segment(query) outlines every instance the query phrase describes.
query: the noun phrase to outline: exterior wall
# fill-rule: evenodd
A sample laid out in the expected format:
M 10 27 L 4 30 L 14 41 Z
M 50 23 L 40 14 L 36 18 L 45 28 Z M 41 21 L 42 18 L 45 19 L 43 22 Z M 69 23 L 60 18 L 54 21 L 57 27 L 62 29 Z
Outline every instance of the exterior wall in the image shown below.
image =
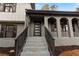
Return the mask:
M 56 35 L 51 32 L 53 37 L 55 38 L 55 46 L 64 46 L 75 45 L 79 45 L 79 37 L 74 37 L 73 32 L 72 25 L 71 21 L 72 22 L 71 20 L 74 18 L 75 18 L 79 19 L 79 17 L 73 16 L 47 16 L 48 18 L 53 17 L 56 19 L 57 23 L 57 32 L 58 30 L 57 34 L 58 32 L 58 37 L 53 36 Z M 69 29 L 70 37 L 63 37 L 61 34 L 60 19 L 62 18 L 67 18 L 68 19 Z M 50 24 L 48 29 L 49 29 L 50 32 Z M 46 16 L 45 15 L 45 17 L 46 17 Z M 78 32 L 78 34 L 79 34 L 79 33 Z
M 17 3 L 16 8 L 16 12 L 13 13 L 9 12 L 0 12 L 0 21 L 6 21 L 4 22 L 9 21 L 25 21 L 26 19 L 26 10 L 24 9 L 32 9 L 30 3 Z M 0 47 L 13 47 L 15 43 L 15 42 L 14 38 L 0 38 Z M 17 37 L 19 35 L 24 28 L 24 25 L 20 24 L 17 24 Z
M 0 21 L 25 21 L 25 16 L 26 18 L 25 14 L 26 15 L 25 9 L 31 9 L 31 5 L 28 3 L 17 3 L 16 8 L 16 12 L 11 13 L 13 12 L 0 12 Z
M 14 47 L 15 43 L 15 42 L 14 38 L 0 38 L 0 47 Z
M 64 37 L 62 38 L 55 38 L 55 46 L 68 46 L 75 45 L 79 45 L 79 37 L 71 38 L 70 38 L 66 37 L 68 38 Z
M 24 28 L 24 24 L 17 24 L 17 36 L 21 33 Z

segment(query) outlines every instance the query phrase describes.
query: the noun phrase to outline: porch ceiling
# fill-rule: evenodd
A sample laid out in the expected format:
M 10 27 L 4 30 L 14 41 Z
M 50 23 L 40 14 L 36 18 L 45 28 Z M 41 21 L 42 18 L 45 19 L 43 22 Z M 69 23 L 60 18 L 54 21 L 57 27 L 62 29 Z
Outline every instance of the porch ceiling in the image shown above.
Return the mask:
M 79 12 L 73 11 L 54 11 L 42 10 L 26 10 L 26 13 L 29 15 L 53 15 L 66 16 L 79 16 Z
M 30 16 L 30 19 L 33 21 L 43 21 L 44 19 L 44 17 L 42 16 Z

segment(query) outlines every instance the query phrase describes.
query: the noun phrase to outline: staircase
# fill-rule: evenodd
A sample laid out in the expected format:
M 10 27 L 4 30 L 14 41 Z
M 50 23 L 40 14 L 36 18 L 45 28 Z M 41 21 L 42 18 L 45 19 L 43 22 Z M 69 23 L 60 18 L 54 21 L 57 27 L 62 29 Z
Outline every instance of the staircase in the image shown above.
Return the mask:
M 49 56 L 50 54 L 48 50 L 48 48 L 45 37 L 41 37 L 37 36 L 39 37 L 35 36 L 37 37 L 28 37 L 25 45 L 21 54 L 21 56 Z

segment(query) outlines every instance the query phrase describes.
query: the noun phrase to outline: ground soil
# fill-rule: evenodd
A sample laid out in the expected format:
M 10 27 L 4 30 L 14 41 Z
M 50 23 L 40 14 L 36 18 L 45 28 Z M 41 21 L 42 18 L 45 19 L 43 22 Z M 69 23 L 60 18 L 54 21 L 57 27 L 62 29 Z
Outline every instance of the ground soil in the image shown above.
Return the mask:
M 65 51 L 59 54 L 59 56 L 79 56 L 79 50 L 74 49 L 76 50 Z
M 0 51 L 0 56 L 9 56 L 9 55 L 8 51 Z
M 60 55 L 65 56 L 79 56 L 79 46 L 73 46 L 75 45 L 71 46 L 59 46 L 55 47 L 55 55 L 58 56 Z
M 10 52 L 9 50 L 1 50 L 0 52 L 0 56 L 14 56 L 14 52 Z

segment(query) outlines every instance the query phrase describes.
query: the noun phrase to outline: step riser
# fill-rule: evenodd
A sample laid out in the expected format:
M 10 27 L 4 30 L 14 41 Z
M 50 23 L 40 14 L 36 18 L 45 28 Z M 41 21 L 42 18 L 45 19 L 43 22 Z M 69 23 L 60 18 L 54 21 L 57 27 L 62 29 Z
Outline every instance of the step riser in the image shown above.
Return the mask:
M 28 49 L 34 49 L 32 48 L 41 49 L 45 49 L 46 48 L 47 50 L 47 47 L 25 47 L 23 48 L 27 50 Z
M 43 47 L 41 46 L 42 44 L 34 45 L 28 44 L 24 46 L 35 47 L 33 46 L 38 47 L 40 47 L 38 46 Z M 43 44 L 46 48 L 48 46 Z
M 27 49 L 23 49 L 23 51 L 27 52 L 25 53 L 29 52 L 38 51 L 39 50 L 39 52 L 43 51 L 47 51 L 47 49 L 37 49 L 38 50 L 29 49 L 25 50 Z
M 46 45 L 48 43 L 42 42 L 28 42 L 24 45 L 30 44 L 34 44 L 35 46 L 35 44 L 40 45 L 38 44 L 43 45 L 45 44 Z

